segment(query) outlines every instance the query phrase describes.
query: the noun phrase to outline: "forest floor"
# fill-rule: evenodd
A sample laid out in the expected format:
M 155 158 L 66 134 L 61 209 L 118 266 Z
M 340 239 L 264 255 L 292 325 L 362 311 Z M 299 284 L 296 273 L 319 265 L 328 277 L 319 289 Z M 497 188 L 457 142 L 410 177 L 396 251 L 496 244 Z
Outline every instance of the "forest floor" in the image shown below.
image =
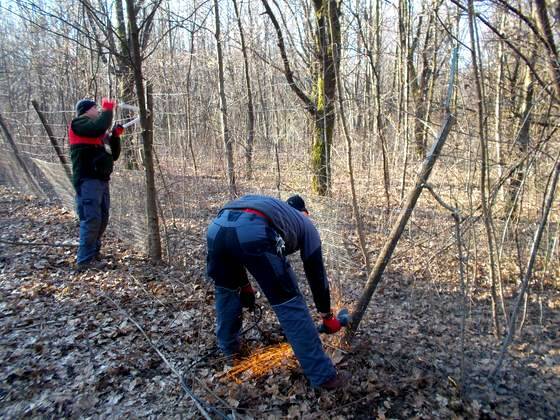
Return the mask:
M 278 325 L 266 301 L 261 296 L 257 301 L 264 310 L 256 327 L 248 315 L 246 349 L 252 358 L 232 365 L 215 350 L 213 292 L 205 277 L 205 248 L 199 237 L 186 252 L 190 255 L 188 267 L 155 266 L 108 233 L 104 248 L 108 269 L 78 273 L 73 269 L 74 247 L 16 245 L 5 242 L 75 243 L 78 233 L 74 215 L 54 202 L 33 198 L 0 186 L 0 349 L 0 417 L 203 417 L 185 390 L 192 392 L 210 417 L 269 418 L 288 417 L 329 418 L 560 418 L 560 310 L 560 293 L 549 285 L 541 293 L 545 308 L 541 322 L 535 305 L 529 305 L 525 329 L 512 347 L 500 375 L 491 383 L 487 378 L 496 361 L 499 344 L 490 332 L 489 311 L 487 292 L 471 295 L 466 333 L 465 388 L 460 393 L 461 317 L 457 287 L 434 286 L 431 282 L 412 281 L 397 271 L 389 271 L 374 297 L 352 349 L 337 348 L 336 337 L 323 337 L 325 345 L 338 367 L 353 374 L 347 389 L 331 392 L 311 389 L 297 364 L 290 357 Z M 347 286 L 353 294 L 359 293 L 363 283 L 355 282 Z M 203 227 L 192 234 L 202 235 Z

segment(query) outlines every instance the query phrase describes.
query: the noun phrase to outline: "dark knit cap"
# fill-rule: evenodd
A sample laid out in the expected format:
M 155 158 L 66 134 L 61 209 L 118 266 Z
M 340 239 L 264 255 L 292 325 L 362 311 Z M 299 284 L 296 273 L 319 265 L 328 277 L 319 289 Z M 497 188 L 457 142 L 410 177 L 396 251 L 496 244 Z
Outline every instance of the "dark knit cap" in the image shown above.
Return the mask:
M 79 101 L 78 101 L 76 105 L 76 112 L 77 116 L 79 116 L 83 114 L 93 107 L 97 105 L 96 102 L 91 99 L 83 99 Z
M 309 213 L 305 206 L 305 203 L 302 197 L 298 195 L 294 195 L 287 199 L 287 203 L 292 207 L 299 211 L 303 211 L 304 212 Z

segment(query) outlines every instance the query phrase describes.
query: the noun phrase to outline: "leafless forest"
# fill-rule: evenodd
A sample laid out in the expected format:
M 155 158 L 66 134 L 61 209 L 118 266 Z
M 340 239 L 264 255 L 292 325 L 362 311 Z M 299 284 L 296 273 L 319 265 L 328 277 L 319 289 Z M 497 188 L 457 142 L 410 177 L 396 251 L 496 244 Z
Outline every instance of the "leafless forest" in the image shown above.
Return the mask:
M 4 348 L 0 410 L 6 416 L 140 415 L 260 418 L 270 416 L 386 418 L 515 417 L 550 418 L 560 416 L 557 391 L 560 384 L 560 297 L 559 204 L 555 197 L 560 169 L 560 1 L 543 0 L 353 0 L 113 0 L 0 0 L 0 179 L 3 190 L 0 241 Z M 211 292 L 204 279 L 205 226 L 227 199 L 250 191 L 286 198 L 295 192 L 304 196 L 323 239 L 325 257 L 336 307 L 348 307 L 354 315 L 350 328 L 340 337 L 324 339 L 336 362 L 353 373 L 353 382 L 342 396 L 323 395 L 307 388 L 297 365 L 270 361 L 289 359 L 289 353 L 266 327 L 254 328 L 256 358 L 231 374 L 217 354 L 206 354 L 213 345 Z M 113 274 L 73 279 L 75 313 L 58 307 L 65 297 L 32 284 L 60 285 L 71 272 L 71 241 L 77 240 L 68 163 L 67 128 L 79 98 L 118 98 L 117 122 L 140 120 L 123 135 L 123 152 L 112 178 L 112 212 L 109 236 L 117 264 Z M 21 298 L 30 306 L 49 298 L 47 318 L 58 312 L 76 319 L 98 302 L 112 318 L 102 325 L 119 333 L 100 343 L 88 337 L 88 351 L 137 354 L 138 362 L 115 372 L 110 381 L 91 385 L 96 400 L 81 404 L 84 389 L 70 385 L 66 399 L 32 390 L 53 382 L 57 390 L 86 376 L 100 376 L 95 360 L 87 372 L 48 380 L 39 368 L 22 375 L 17 366 L 31 363 L 60 364 L 62 356 L 39 356 L 33 328 L 21 330 Z M 42 206 L 53 219 L 42 231 L 43 220 L 25 224 Z M 272 325 L 275 318 L 264 302 L 261 324 Z M 16 353 L 14 349 L 34 337 L 33 351 Z M 199 322 L 197 335 L 184 326 Z M 21 263 L 36 268 L 22 275 Z M 157 403 L 153 401 L 160 391 L 169 394 Z M 72 365 L 82 358 L 78 345 Z

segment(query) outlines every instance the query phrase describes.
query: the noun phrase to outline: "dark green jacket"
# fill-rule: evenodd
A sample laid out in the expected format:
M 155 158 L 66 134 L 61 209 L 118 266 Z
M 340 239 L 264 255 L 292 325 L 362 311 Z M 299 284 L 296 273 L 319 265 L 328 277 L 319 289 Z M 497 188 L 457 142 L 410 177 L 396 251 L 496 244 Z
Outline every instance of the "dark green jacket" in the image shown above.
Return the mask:
M 85 115 L 74 118 L 71 123 L 71 129 L 77 136 L 91 138 L 97 138 L 103 135 L 103 141 L 106 146 L 87 144 L 70 144 L 70 153 L 72 164 L 72 170 L 73 174 L 72 179 L 74 186 L 77 189 L 84 179 L 88 178 L 99 179 L 108 181 L 113 170 L 113 162 L 117 160 L 121 151 L 120 138 L 115 136 L 106 134 L 112 123 L 113 111 L 102 111 L 96 119 L 92 119 Z

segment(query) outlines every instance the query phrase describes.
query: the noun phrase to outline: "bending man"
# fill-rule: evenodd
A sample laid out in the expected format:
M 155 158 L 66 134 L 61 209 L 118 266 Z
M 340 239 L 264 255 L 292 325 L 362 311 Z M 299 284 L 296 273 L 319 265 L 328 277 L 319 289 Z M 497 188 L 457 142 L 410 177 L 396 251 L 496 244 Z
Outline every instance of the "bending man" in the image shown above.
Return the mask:
M 330 292 L 322 257 L 320 237 L 317 230 L 310 220 L 303 199 L 295 195 L 286 202 L 270 197 L 254 195 L 247 195 L 225 205 L 208 229 L 208 274 L 215 282 L 218 345 L 226 355 L 235 355 L 239 350 L 239 333 L 242 322 L 242 306 L 251 308 L 254 304 L 254 292 L 248 280 L 246 269 L 252 274 L 275 311 L 286 336 L 305 374 L 313 386 L 328 389 L 340 388 L 345 382 L 345 375 L 338 373 L 324 351 L 316 328 L 297 284 L 297 278 L 285 256 L 299 250 L 316 307 L 323 319 L 324 330 L 328 333 L 334 333 L 340 330 L 341 324 L 333 315 L 330 304 Z

